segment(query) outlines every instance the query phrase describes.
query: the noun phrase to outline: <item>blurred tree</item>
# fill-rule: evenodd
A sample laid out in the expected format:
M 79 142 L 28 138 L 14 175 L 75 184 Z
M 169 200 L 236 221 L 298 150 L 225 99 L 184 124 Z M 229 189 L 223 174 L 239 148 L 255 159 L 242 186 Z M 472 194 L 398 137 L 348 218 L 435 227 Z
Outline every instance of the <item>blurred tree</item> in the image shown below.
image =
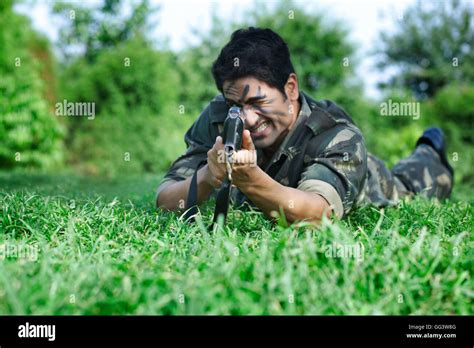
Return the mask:
M 381 85 L 381 87 L 400 87 L 410 89 L 417 99 L 423 99 L 434 96 L 438 90 L 449 83 L 456 81 L 462 81 L 472 83 L 474 79 L 474 48 L 474 26 L 472 22 L 474 15 L 474 6 L 472 1 L 465 1 L 452 0 L 448 1 L 423 2 L 418 1 L 416 5 L 410 7 L 405 11 L 401 20 L 397 21 L 397 27 L 394 33 L 381 32 L 380 41 L 377 51 L 380 55 L 378 65 L 380 70 L 385 71 L 389 68 L 395 67 L 397 72 L 389 81 Z
M 40 76 L 44 70 L 37 53 L 51 57 L 47 46 L 41 45 L 46 40 L 32 30 L 30 23 L 28 19 L 13 12 L 13 1 L 8 0 L 0 2 L 0 137 L 2 141 L 0 145 L 0 167 L 6 168 L 19 167 L 55 168 L 61 165 L 63 158 L 63 147 L 64 129 L 50 111 L 44 96 L 44 84 Z
M 451 121 L 452 127 L 458 130 L 459 133 L 457 137 L 461 141 L 474 145 L 472 129 L 474 120 L 474 85 L 460 84 L 455 84 L 453 83 L 442 88 L 429 103 L 433 109 L 432 113 L 435 114 L 435 118 L 438 122 L 448 123 L 445 121 Z
M 93 61 L 97 56 L 100 50 L 113 47 L 132 38 L 137 33 L 146 34 L 150 28 L 148 20 L 152 14 L 158 10 L 158 7 L 151 7 L 148 0 L 142 0 L 133 4 L 128 17 L 124 14 L 126 9 L 122 0 L 103 0 L 103 2 L 96 7 L 88 7 L 82 6 L 69 2 L 56 2 L 53 6 L 53 13 L 60 16 L 63 22 L 59 38 L 58 45 L 66 59 L 77 56 L 81 51 L 89 62 Z
M 177 88 L 179 77 L 174 68 L 176 60 L 171 53 L 156 51 L 143 38 L 137 37 L 110 49 L 100 52 L 93 63 L 88 63 L 83 59 L 77 60 L 75 64 L 68 66 L 63 77 L 70 83 L 63 90 L 64 99 L 90 101 L 95 103 L 96 117 L 92 121 L 85 118 L 70 118 L 66 120 L 70 130 L 74 130 L 69 139 L 70 161 L 85 172 L 92 174 L 105 174 L 110 175 L 160 171 L 165 169 L 178 153 L 183 150 L 182 140 L 183 118 L 179 111 Z
M 126 16 L 123 2 L 119 0 L 104 0 L 97 8 L 79 7 L 70 3 L 54 4 L 54 12 L 63 19 L 64 27 L 61 31 L 60 45 L 69 57 L 63 64 L 60 76 L 61 98 L 72 102 L 94 102 L 96 116 L 93 120 L 72 117 L 65 119 L 69 132 L 67 141 L 70 162 L 83 171 L 92 174 L 104 174 L 111 175 L 163 171 L 183 148 L 180 139 L 184 117 L 179 113 L 178 96 L 179 75 L 176 71 L 176 57 L 172 52 L 153 48 L 147 36 L 151 28 L 147 24 L 153 11 L 146 0 L 132 6 L 130 15 Z
M 194 45 L 190 45 L 178 54 L 178 71 L 180 75 L 181 83 L 179 90 L 179 95 L 180 103 L 185 106 L 185 114 L 190 124 L 205 107 L 213 97 L 219 93 L 215 85 L 211 71 L 212 64 L 227 41 L 232 31 L 236 24 L 223 21 L 217 15 L 214 7 L 212 10 L 210 31 L 204 33 L 193 28 L 193 34 L 198 40 L 200 44 Z

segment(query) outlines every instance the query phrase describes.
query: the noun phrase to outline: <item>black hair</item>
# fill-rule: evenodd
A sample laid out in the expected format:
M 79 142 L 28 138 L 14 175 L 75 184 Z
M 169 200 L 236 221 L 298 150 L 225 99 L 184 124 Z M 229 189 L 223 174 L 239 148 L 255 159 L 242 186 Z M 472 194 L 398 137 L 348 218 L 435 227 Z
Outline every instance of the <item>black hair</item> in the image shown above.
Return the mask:
M 231 81 L 239 78 L 251 76 L 265 82 L 270 86 L 276 88 L 286 97 L 284 87 L 290 74 L 295 72 L 291 61 L 288 47 L 285 41 L 276 33 L 270 29 L 265 29 L 250 27 L 249 28 L 236 30 L 232 35 L 230 40 L 222 49 L 218 57 L 212 67 L 212 73 L 218 90 L 223 93 L 223 87 L 224 81 Z

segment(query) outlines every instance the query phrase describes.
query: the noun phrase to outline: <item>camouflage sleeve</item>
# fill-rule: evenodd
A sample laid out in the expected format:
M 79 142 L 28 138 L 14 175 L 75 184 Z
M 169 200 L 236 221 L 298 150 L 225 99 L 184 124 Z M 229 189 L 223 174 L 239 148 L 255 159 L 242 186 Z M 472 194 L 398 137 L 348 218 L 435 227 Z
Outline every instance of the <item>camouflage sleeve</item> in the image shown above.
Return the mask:
M 331 207 L 336 215 L 341 218 L 350 211 L 353 205 L 362 191 L 365 183 L 367 171 L 367 154 L 364 140 L 360 132 L 357 128 L 346 125 L 340 125 L 316 137 L 314 142 L 320 142 L 324 143 L 317 152 L 309 161 L 303 172 L 297 188 L 304 191 L 317 193 L 324 197 Z
M 165 183 L 170 182 L 182 181 L 194 174 L 195 170 L 199 169 L 207 159 L 207 151 L 211 149 L 219 133 L 217 125 L 213 122 L 211 112 L 212 114 L 213 101 L 207 106 L 198 118 L 188 130 L 185 135 L 184 139 L 187 146 L 186 152 L 176 159 L 172 164 L 170 168 L 160 183 L 157 192 L 158 196 L 163 188 Z

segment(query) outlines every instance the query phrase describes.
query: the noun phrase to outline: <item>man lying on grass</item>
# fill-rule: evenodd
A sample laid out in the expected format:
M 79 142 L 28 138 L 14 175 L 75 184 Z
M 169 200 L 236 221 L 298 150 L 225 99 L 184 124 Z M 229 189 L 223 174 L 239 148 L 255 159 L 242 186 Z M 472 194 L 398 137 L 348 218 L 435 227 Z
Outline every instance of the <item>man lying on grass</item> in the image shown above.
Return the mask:
M 378 159 L 367 152 L 362 134 L 345 111 L 329 100 L 316 101 L 299 89 L 297 76 L 291 62 L 287 45 L 279 35 L 268 29 L 249 28 L 235 31 L 213 65 L 212 72 L 218 89 L 222 94 L 213 99 L 185 135 L 187 151 L 174 162 L 158 188 L 156 205 L 173 211 L 184 207 L 193 174 L 197 169 L 198 204 L 208 199 L 215 188 L 219 188 L 226 174 L 226 165 L 219 154 L 223 149 L 221 133 L 228 109 L 234 105 L 241 107 L 245 124 L 242 150 L 235 153 L 232 168 L 233 183 L 238 189 L 233 190 L 232 198 L 235 204 L 252 203 L 268 216 L 282 209 L 288 221 L 306 220 L 315 221 L 332 214 L 342 219 L 357 204 L 370 203 L 380 207 L 394 204 L 402 197 L 423 192 L 428 197 L 447 198 L 452 190 L 453 171 L 446 158 L 443 132 L 437 128 L 430 128 L 420 137 L 412 154 L 398 163 L 391 171 Z M 256 150 L 257 157 L 249 155 Z

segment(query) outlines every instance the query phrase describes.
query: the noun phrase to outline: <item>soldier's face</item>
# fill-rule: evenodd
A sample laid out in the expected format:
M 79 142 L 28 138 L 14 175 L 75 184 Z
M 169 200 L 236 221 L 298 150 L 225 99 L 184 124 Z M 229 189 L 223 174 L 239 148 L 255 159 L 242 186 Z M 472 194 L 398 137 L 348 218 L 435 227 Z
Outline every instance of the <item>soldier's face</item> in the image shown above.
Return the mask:
M 296 75 L 291 74 L 285 87 L 287 98 L 276 88 L 270 86 L 264 82 L 252 77 L 246 77 L 230 81 L 225 81 L 223 85 L 224 96 L 229 106 L 236 105 L 241 107 L 244 116 L 245 126 L 250 132 L 253 141 L 256 147 L 276 150 L 290 130 L 296 119 L 299 108 L 298 98 L 299 94 Z

